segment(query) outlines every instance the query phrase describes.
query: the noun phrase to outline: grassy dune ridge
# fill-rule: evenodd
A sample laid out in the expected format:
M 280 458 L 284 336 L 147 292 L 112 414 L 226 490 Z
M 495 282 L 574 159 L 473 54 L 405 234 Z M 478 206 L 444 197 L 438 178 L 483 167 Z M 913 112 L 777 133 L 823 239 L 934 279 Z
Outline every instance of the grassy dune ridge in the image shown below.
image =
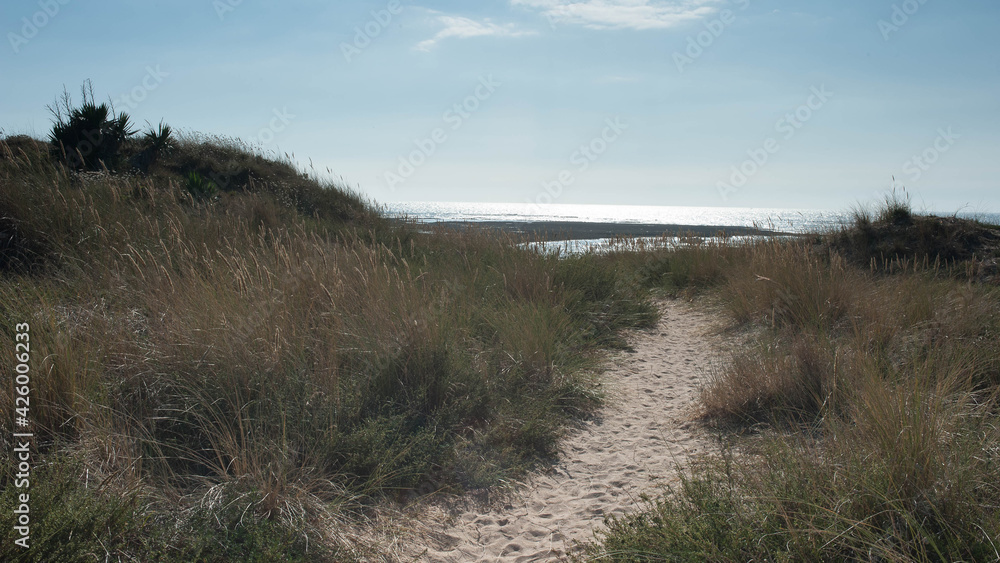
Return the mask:
M 378 547 L 351 533 L 375 501 L 444 487 L 457 490 L 497 485 L 551 455 L 565 422 L 593 410 L 602 396 L 595 374 L 602 347 L 619 345 L 621 328 L 647 325 L 656 318 L 639 285 L 589 256 L 565 260 L 521 248 L 505 235 L 442 231 L 427 235 L 388 221 L 356 196 L 299 173 L 289 162 L 265 157 L 233 143 L 189 138 L 143 173 L 75 173 L 51 157 L 47 146 L 21 137 L 0 143 L 0 204 L 4 241 L 0 291 L 0 329 L 13 342 L 14 323 L 30 322 L 32 351 L 32 417 L 38 448 L 32 483 L 32 550 L 13 547 L 12 514 L 16 496 L 10 443 L 3 443 L 0 505 L 6 538 L 0 547 L 3 560 L 285 560 L 339 560 L 378 556 Z M 3 412 L 12 412 L 11 386 L 4 385 L 0 400 Z M 13 349 L 5 345 L 0 361 L 14 365 Z M 9 441 L 13 420 L 5 417 L 0 432 Z
M 906 200 L 894 194 L 877 208 L 857 210 L 854 222 L 838 231 L 799 241 L 762 240 L 733 246 L 705 245 L 664 251 L 657 267 L 664 282 L 686 292 L 703 292 L 725 312 L 741 343 L 703 390 L 704 421 L 717 427 L 724 454 L 684 469 L 682 481 L 633 515 L 608 521 L 609 530 L 587 549 L 588 561 L 777 561 L 781 560 L 992 561 L 1000 559 L 1000 414 L 997 403 L 1000 375 L 1000 297 L 996 274 L 1000 228 L 971 221 L 913 215 Z
M 385 560 L 393 554 L 362 531 L 378 504 L 442 489 L 458 491 L 496 486 L 552 456 L 565 423 L 590 412 L 602 402 L 599 367 L 604 349 L 623 346 L 622 329 L 649 326 L 657 319 L 650 295 L 698 296 L 724 310 L 741 345 L 703 391 L 704 421 L 718 429 L 725 454 L 684 469 L 683 482 L 633 515 L 616 520 L 580 557 L 615 561 L 876 560 L 990 560 L 1000 558 L 1000 460 L 997 391 L 1000 380 L 1000 291 L 997 284 L 998 228 L 973 222 L 917 216 L 897 197 L 875 210 L 858 209 L 853 225 L 816 236 L 723 243 L 616 240 L 607 252 L 562 257 L 533 251 L 504 233 L 441 229 L 429 234 L 384 218 L 361 198 L 236 141 L 190 137 L 155 159 L 147 154 L 140 169 L 123 172 L 73 172 L 44 144 L 23 137 L 0 140 L 0 329 L 11 342 L 15 323 L 31 323 L 32 419 L 37 437 L 32 478 L 32 550 L 13 548 L 13 420 L 0 419 L 1 559 L 13 561 L 314 561 Z M 12 412 L 10 384 L 0 387 L 0 408 Z M 5 345 L 0 363 L 14 365 L 13 349 Z

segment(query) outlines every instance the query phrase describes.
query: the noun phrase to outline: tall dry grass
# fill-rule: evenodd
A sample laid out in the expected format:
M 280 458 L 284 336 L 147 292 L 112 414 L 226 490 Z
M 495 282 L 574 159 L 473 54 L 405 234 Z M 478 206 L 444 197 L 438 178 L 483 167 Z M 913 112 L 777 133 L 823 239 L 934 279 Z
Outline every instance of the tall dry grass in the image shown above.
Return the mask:
M 1000 380 L 1000 289 L 973 266 L 992 258 L 981 254 L 952 269 L 925 250 L 953 251 L 952 242 L 982 226 L 914 215 L 906 205 L 892 205 L 867 213 L 837 232 L 794 240 L 761 240 L 721 247 L 681 247 L 660 258 L 667 272 L 675 265 L 718 264 L 699 287 L 728 314 L 743 343 L 731 353 L 728 363 L 709 379 L 702 396 L 705 419 L 728 445 L 721 456 L 686 469 L 681 483 L 632 516 L 609 520 L 609 532 L 586 551 L 589 559 L 622 561 L 699 560 L 733 561 L 766 560 L 988 561 L 1000 559 L 1000 446 L 1000 412 L 996 403 Z M 867 242 L 844 257 L 844 241 L 861 240 L 866 230 L 886 240 L 908 241 L 915 235 L 941 231 L 946 240 L 921 239 L 921 246 L 901 242 L 895 268 L 869 267 Z M 975 240 L 988 242 L 995 234 L 987 233 Z
M 602 346 L 614 344 L 621 328 L 652 322 L 654 313 L 636 286 L 620 282 L 613 267 L 559 259 L 524 248 L 507 236 L 445 230 L 427 235 L 383 219 L 353 199 L 311 182 L 287 166 L 220 146 L 191 147 L 161 161 L 150 175 L 77 174 L 52 161 L 42 146 L 24 141 L 0 144 L 0 207 L 9 244 L 0 278 L 0 321 L 7 336 L 18 321 L 31 323 L 33 374 L 32 418 L 39 440 L 39 456 L 55 476 L 40 482 L 48 506 L 38 506 L 42 544 L 55 548 L 72 535 L 81 552 L 106 550 L 99 557 L 267 560 L 285 545 L 294 560 L 351 559 L 378 549 L 336 529 L 349 529 L 376 499 L 400 497 L 415 489 L 487 487 L 503 482 L 553 453 L 565 421 L 591 410 L 601 398 L 592 384 Z M 194 198 L 182 181 L 186 165 L 206 175 L 229 158 L 242 170 L 229 176 L 245 184 L 213 198 Z M 111 538 L 80 527 L 81 506 L 95 507 L 122 532 Z M 15 501 L 8 457 L 3 457 L 4 507 Z M 10 389 L 0 393 L 0 408 L 11 411 Z M 12 420 L 0 421 L 3 436 L 10 436 Z M 79 499 L 57 510 L 62 498 Z M 0 361 L 13 362 L 9 348 Z

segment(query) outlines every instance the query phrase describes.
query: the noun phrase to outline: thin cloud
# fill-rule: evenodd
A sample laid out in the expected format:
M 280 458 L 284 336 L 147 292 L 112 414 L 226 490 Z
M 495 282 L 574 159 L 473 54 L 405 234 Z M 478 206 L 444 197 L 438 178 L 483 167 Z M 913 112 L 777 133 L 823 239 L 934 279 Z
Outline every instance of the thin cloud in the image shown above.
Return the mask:
M 702 18 L 715 12 L 718 0 L 510 0 L 512 6 L 520 6 L 540 11 L 552 23 L 581 25 L 593 29 L 628 29 L 641 30 L 670 28 L 683 23 Z
M 421 51 L 429 51 L 444 39 L 453 38 L 465 38 L 491 36 L 500 37 L 518 37 L 537 34 L 533 31 L 517 30 L 513 24 L 500 25 L 493 23 L 488 19 L 480 22 L 464 17 L 442 15 L 435 19 L 446 26 L 431 38 L 420 42 L 414 48 Z

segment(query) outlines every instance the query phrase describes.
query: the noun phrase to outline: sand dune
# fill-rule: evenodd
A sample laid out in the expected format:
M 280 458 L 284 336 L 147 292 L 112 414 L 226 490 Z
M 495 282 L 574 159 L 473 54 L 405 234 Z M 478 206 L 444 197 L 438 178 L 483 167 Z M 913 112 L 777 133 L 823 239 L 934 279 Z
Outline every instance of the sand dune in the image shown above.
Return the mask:
M 415 509 L 414 517 L 420 521 L 406 550 L 407 560 L 439 562 L 495 561 L 500 562 L 544 561 L 559 560 L 574 549 L 575 543 L 593 538 L 593 531 L 602 527 L 605 515 L 621 515 L 634 509 L 641 492 L 655 493 L 657 484 L 676 478 L 676 464 L 714 448 L 708 435 L 693 421 L 700 384 L 713 356 L 710 316 L 679 301 L 662 302 L 664 314 L 656 330 L 637 333 L 629 340 L 636 351 L 619 355 L 606 375 L 611 399 L 599 416 L 571 432 L 562 445 L 560 462 L 546 474 L 536 476 L 508 498 L 485 507 L 470 500 L 434 499 Z

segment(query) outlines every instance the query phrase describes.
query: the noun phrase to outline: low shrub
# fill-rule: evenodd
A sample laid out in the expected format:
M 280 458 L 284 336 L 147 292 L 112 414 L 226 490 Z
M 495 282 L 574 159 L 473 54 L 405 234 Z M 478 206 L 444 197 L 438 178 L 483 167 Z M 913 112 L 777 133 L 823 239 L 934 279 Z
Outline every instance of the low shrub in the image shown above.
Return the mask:
M 119 167 L 122 161 L 122 149 L 127 139 L 136 133 L 126 112 L 116 113 L 108 103 L 95 104 L 92 88 L 88 80 L 82 88 L 83 101 L 80 107 L 73 107 L 71 97 L 66 90 L 61 99 L 49 108 L 55 121 L 49 136 L 53 152 L 61 157 L 70 168 L 92 170 L 111 169 Z

